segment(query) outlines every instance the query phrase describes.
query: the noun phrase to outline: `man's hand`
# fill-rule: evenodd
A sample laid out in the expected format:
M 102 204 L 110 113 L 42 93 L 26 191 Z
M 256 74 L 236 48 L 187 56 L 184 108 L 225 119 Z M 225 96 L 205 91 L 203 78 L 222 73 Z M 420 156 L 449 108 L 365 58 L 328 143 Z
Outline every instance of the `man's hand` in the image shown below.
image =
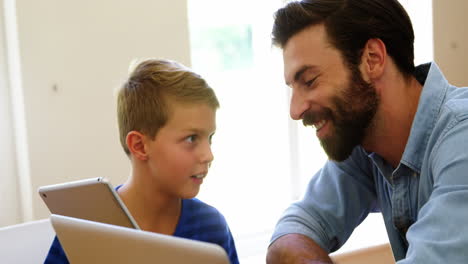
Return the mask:
M 289 234 L 279 238 L 269 247 L 266 260 L 267 264 L 320 264 L 333 263 L 329 257 L 327 252 L 311 239 L 301 234 Z

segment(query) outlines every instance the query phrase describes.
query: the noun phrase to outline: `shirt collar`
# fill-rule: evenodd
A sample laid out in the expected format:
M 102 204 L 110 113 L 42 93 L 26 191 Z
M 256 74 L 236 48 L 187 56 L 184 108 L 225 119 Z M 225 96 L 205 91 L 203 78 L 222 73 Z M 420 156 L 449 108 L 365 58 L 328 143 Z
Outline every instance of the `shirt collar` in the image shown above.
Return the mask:
M 432 62 L 429 69 L 420 97 L 416 114 L 414 118 L 409 137 L 400 163 L 402 163 L 414 170 L 420 173 L 423 159 L 426 151 L 428 139 L 431 134 L 440 112 L 449 84 L 443 75 L 438 66 L 435 62 Z

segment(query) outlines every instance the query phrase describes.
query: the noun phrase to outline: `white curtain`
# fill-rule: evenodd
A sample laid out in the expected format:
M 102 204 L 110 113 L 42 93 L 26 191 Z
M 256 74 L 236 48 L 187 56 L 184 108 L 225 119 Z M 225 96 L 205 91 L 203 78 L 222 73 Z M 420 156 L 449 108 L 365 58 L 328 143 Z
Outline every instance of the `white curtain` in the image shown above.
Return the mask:
M 4 1 L 0 0 L 0 213 L 0 227 L 17 223 L 21 221 L 20 205 L 18 191 L 15 146 L 15 141 L 13 125 L 11 97 L 8 74 L 5 29 Z

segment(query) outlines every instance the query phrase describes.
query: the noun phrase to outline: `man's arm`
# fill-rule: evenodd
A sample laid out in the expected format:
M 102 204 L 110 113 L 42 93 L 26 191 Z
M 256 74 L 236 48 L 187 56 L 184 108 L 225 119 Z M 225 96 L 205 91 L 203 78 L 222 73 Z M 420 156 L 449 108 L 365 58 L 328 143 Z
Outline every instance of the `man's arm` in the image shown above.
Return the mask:
M 318 260 L 331 262 L 328 253 L 337 250 L 348 238 L 356 226 L 367 216 L 368 212 L 375 209 L 376 201 L 375 186 L 368 156 L 362 149 L 356 148 L 352 156 L 346 161 L 339 163 L 327 161 L 325 165 L 310 181 L 306 192 L 302 200 L 294 203 L 287 208 L 279 220 L 273 233 L 268 254 L 268 263 L 312 263 L 306 258 L 313 259 L 318 256 Z
M 279 238 L 269 247 L 266 260 L 267 264 L 290 264 L 299 263 L 310 264 L 333 263 L 329 257 L 327 252 L 311 239 L 301 234 L 288 234 Z

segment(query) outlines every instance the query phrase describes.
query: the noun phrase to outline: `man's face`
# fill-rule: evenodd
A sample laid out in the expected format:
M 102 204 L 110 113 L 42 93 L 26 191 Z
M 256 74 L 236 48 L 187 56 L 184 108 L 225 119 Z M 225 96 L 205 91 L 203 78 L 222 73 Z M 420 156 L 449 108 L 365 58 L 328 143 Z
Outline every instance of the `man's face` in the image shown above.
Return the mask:
M 363 79 L 358 67 L 350 67 L 345 64 L 339 51 L 328 43 L 325 29 L 323 24 L 309 27 L 293 36 L 286 44 L 283 51 L 285 78 L 287 84 L 292 87 L 292 94 L 290 110 L 291 117 L 296 120 L 303 120 L 304 125 L 313 125 L 316 129 L 316 134 L 329 158 L 338 161 L 343 161 L 351 154 L 352 150 L 364 140 L 377 110 L 379 103 L 379 98 L 374 88 Z

